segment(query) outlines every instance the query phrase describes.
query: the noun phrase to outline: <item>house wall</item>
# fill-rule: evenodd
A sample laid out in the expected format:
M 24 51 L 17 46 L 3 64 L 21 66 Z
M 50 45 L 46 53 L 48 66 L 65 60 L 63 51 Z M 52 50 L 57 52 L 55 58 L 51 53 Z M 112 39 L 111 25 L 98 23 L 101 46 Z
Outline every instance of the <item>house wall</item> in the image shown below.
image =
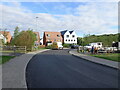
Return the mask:
M 67 44 L 77 44 L 77 36 L 74 31 L 71 35 L 68 30 L 64 35 L 64 43 Z M 71 37 L 74 35 L 76 37 Z M 69 37 L 66 36 L 69 35 Z M 67 40 L 67 41 L 66 42 L 66 40 Z
M 47 42 L 50 41 L 51 43 L 56 42 L 62 42 L 62 38 L 61 33 L 57 32 L 46 32 L 48 33 L 44 33 L 43 40 L 43 44 L 46 45 L 47 45 Z M 47 34 L 51 35 L 48 37 Z M 59 35 L 61 37 L 56 36 Z
M 7 43 L 7 41 L 5 37 L 1 34 L 0 35 L 0 40 L 3 40 L 4 43 Z
M 10 43 L 12 38 L 12 37 L 9 31 L 0 31 L 0 33 L 3 35 L 7 35 L 5 37 L 7 41 L 7 43 Z

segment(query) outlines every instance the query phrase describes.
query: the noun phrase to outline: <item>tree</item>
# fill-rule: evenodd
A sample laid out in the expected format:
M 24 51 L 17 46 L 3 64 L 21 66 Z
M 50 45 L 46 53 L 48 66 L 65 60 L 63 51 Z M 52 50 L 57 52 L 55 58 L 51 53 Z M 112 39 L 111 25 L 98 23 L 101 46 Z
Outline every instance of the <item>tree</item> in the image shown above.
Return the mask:
M 81 45 L 81 43 L 83 42 L 83 45 L 86 45 L 90 43 L 93 43 L 93 42 L 102 42 L 103 43 L 103 46 L 112 46 L 112 43 L 113 41 L 118 42 L 120 40 L 120 37 L 119 36 L 120 36 L 120 33 L 117 34 L 108 34 L 109 35 L 105 34 L 105 35 L 91 35 L 89 36 L 89 35 L 87 35 L 81 40 L 81 38 L 78 38 L 78 44 Z M 84 40 L 84 41 L 82 41 L 82 40 Z M 82 41 L 82 42 L 81 41 Z
M 15 45 L 20 46 L 27 46 L 27 49 L 31 50 L 32 48 L 33 45 L 34 47 L 34 43 L 36 39 L 36 35 L 34 34 L 32 30 L 28 29 L 30 30 L 20 32 L 18 36 L 16 37 L 15 41 Z
M 13 45 L 15 45 L 15 40 L 16 42 L 17 36 L 18 36 L 20 32 L 19 33 L 19 28 L 20 27 L 16 26 L 14 32 L 13 37 L 10 44 Z
M 19 27 L 17 27 L 19 26 L 15 27 L 14 34 L 14 38 L 16 38 L 19 34 Z

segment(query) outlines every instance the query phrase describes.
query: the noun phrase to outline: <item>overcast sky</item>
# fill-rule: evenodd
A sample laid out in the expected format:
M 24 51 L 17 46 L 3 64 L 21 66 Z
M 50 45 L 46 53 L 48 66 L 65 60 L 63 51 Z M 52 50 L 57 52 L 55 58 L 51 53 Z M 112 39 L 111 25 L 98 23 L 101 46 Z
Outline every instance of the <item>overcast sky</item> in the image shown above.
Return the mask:
M 0 13 L 1 11 L 0 18 L 0 28 L 7 28 L 12 34 L 13 32 L 15 27 L 18 26 L 20 27 L 20 30 L 25 30 L 29 28 L 34 29 L 32 30 L 40 32 L 41 37 L 44 31 L 52 31 L 71 30 L 75 30 L 78 36 L 82 36 L 85 34 L 111 34 L 118 33 L 118 0 L 106 0 L 106 2 L 105 2 L 101 0 L 101 2 L 97 2 L 96 0 L 90 0 L 92 1 L 86 0 L 77 0 L 73 2 L 72 1 L 72 0 L 68 2 L 61 2 L 58 0 L 52 0 L 52 2 L 46 2 L 46 0 L 41 0 L 43 1 L 39 2 L 36 0 L 35 2 L 28 0 L 21 0 L 18 2 L 13 2 L 16 0 L 11 0 L 11 2 L 7 2 L 7 0 L 3 1 L 5 2 L 0 3 Z M 36 22 L 36 17 L 38 17 L 37 20 Z

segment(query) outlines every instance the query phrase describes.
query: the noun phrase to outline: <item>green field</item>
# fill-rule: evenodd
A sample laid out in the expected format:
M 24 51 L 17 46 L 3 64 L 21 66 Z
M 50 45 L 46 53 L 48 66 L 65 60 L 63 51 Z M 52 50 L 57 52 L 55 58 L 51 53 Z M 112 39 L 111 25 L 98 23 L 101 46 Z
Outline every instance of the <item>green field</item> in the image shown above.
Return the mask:
M 15 57 L 16 56 L 0 56 L 0 64 L 3 64 L 11 59 Z
M 120 62 L 120 53 L 105 53 L 107 54 L 103 54 L 91 55 L 89 56 L 92 56 L 105 59 L 108 60 L 110 60 Z

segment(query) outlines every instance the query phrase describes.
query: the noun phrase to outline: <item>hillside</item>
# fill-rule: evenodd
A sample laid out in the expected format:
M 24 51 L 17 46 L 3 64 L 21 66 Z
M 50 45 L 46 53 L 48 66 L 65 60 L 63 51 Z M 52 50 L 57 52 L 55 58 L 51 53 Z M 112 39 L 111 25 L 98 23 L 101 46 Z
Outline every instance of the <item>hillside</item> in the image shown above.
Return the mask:
M 83 38 L 78 37 L 78 44 L 81 45 L 86 45 L 93 42 L 103 42 L 103 46 L 112 46 L 112 42 L 115 41 L 116 42 L 120 41 L 120 33 L 116 34 L 111 34 L 97 35 L 87 35 Z

